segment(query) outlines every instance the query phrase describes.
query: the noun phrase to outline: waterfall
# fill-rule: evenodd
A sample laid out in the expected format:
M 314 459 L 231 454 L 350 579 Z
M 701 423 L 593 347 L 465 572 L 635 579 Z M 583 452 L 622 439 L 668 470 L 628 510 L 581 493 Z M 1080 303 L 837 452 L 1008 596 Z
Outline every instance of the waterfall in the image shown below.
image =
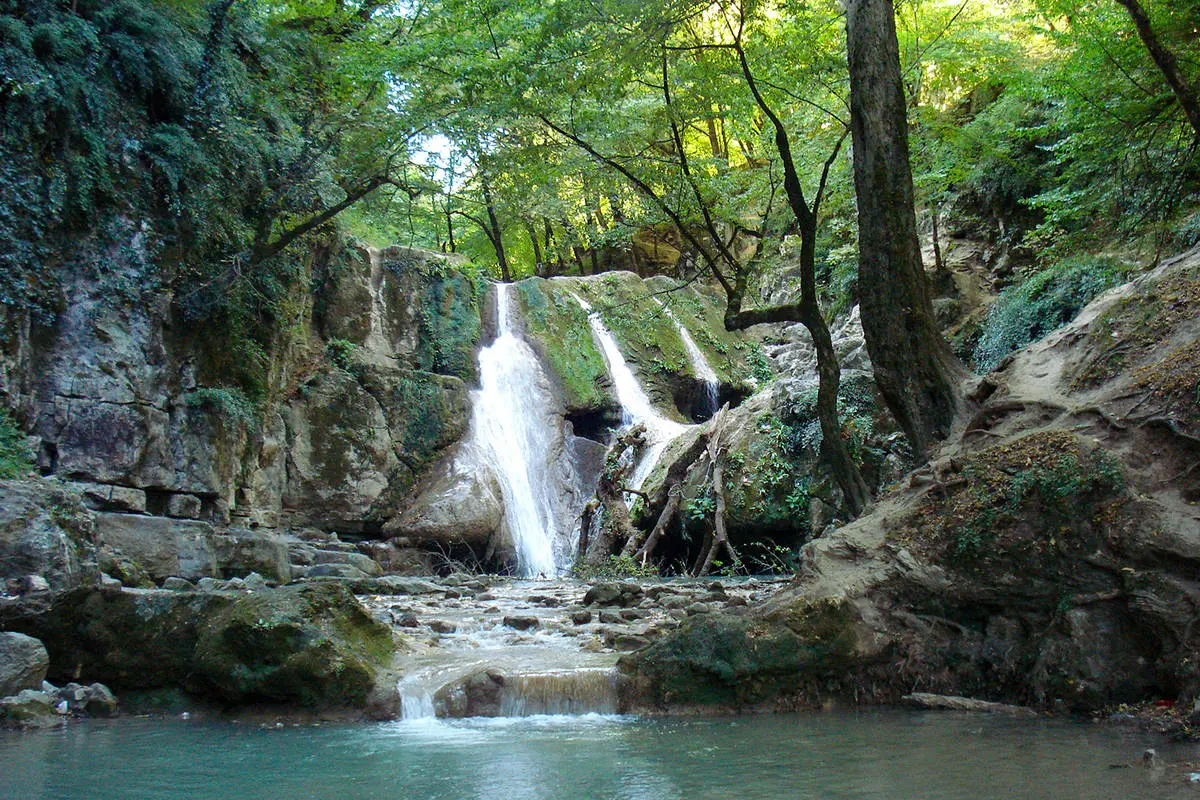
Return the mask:
M 653 297 L 654 301 L 662 308 L 666 315 L 676 327 L 681 339 L 696 377 L 703 384 L 705 402 L 702 413 L 705 418 L 711 417 L 718 410 L 719 380 L 717 375 L 708 362 L 705 356 L 695 343 L 688 329 L 679 321 L 670 308 L 665 305 L 658 297 Z
M 630 488 L 639 490 L 669 444 L 686 430 L 687 426 L 664 417 L 652 405 L 648 396 L 626 362 L 615 339 L 590 304 L 581 297 L 573 293 L 573 297 L 588 314 L 588 318 L 594 337 L 600 346 L 619 402 L 622 407 L 624 424 L 628 427 L 640 424 L 645 427 L 647 447 L 645 452 L 636 465 L 630 480 Z
M 529 577 L 555 575 L 569 566 L 572 549 L 568 532 L 560 532 L 554 510 L 559 502 L 552 494 L 553 483 L 548 477 L 556 460 L 555 439 L 557 433 L 547 418 L 548 379 L 530 346 L 513 332 L 509 314 L 509 284 L 496 284 L 497 338 L 478 354 L 480 386 L 474 397 L 473 414 L 474 443 L 494 469 L 503 496 L 505 520 L 517 552 L 519 574 Z

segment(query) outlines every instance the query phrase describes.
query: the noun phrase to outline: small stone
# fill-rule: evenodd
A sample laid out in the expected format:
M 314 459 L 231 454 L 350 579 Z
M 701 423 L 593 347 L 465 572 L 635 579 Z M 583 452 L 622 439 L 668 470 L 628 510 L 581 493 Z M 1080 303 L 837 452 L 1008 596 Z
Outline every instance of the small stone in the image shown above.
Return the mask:
M 743 597 L 734 595 L 736 596 L 729 596 L 725 603 L 729 606 L 736 606 L 740 607 L 749 605 L 747 599 Z
M 625 621 L 620 614 L 612 611 L 605 610 L 601 610 L 598 615 L 600 624 L 616 624 L 618 625 L 624 623 Z
M 503 625 L 522 631 L 537 628 L 541 625 L 538 618 L 533 616 L 505 616 L 503 619 Z
M 444 599 L 460 599 L 463 595 L 462 593 L 454 589 L 448 589 L 443 592 Z
M 431 630 L 437 633 L 444 634 L 450 634 L 456 632 L 456 626 L 448 621 L 440 620 L 431 620 L 428 624 Z
M 200 591 L 207 592 L 224 591 L 227 587 L 225 582 L 211 577 L 203 577 L 197 582 L 196 586 Z
M 572 613 L 571 617 L 572 623 L 576 625 L 584 625 L 590 623 L 593 618 L 592 612 L 585 610 Z
M 706 604 L 697 602 L 690 605 L 685 609 L 687 616 L 693 616 L 710 613 L 712 610 L 710 606 Z
M 718 581 L 714 581 L 707 586 L 707 589 L 711 592 L 715 592 L 724 593 L 725 589 L 724 585 Z
M 411 628 L 419 627 L 420 623 L 416 614 L 412 613 L 405 613 L 396 620 L 396 624 L 400 627 Z
M 194 591 L 196 587 L 189 581 L 181 577 L 173 576 L 164 580 L 161 587 L 166 590 L 177 591 Z
M 482 593 L 475 596 L 475 600 L 479 602 L 490 602 L 496 600 L 497 596 L 493 593 L 488 591 Z
M 623 609 L 619 612 L 619 616 L 623 619 L 629 621 L 636 621 L 645 618 L 647 615 L 643 612 L 633 609 Z

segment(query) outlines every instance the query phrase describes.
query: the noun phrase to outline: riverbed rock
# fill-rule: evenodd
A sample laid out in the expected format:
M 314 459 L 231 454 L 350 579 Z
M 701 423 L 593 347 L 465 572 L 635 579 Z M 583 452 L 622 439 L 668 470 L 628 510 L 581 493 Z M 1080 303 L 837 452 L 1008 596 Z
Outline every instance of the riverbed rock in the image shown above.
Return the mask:
M 540 627 L 540 620 L 535 616 L 528 616 L 512 615 L 503 617 L 503 624 L 508 627 L 518 630 L 523 631 L 534 629 Z
M 473 673 L 438 690 L 434 697 L 435 704 L 441 716 L 456 718 L 471 717 L 492 717 L 501 716 L 504 691 L 508 679 L 498 670 L 485 669 Z
M 219 577 L 217 556 L 213 545 L 214 531 L 210 523 L 197 521 L 113 513 L 98 513 L 96 517 L 96 534 L 99 542 L 120 556 L 129 559 L 144 570 L 155 581 L 175 576 L 193 579 L 207 576 Z
M 199 626 L 195 654 L 196 677 L 220 696 L 237 703 L 249 700 L 288 701 L 307 706 L 363 706 L 379 671 L 390 663 L 394 643 L 389 629 L 374 620 L 344 587 L 334 582 L 281 588 L 244 596 L 206 618 Z
M 924 693 L 912 693 L 902 697 L 901 700 L 908 705 L 918 708 L 933 710 L 967 711 L 969 712 L 1031 717 L 1037 716 L 1037 712 L 1027 707 L 987 701 L 965 697 Z
M 583 601 L 585 605 L 616 606 L 635 606 L 645 593 L 641 586 L 627 582 L 601 582 L 593 585 L 586 592 Z
M 38 639 L 15 632 L 0 632 L 0 697 L 15 695 L 26 689 L 39 689 L 46 675 L 49 662 L 49 657 L 45 647 Z

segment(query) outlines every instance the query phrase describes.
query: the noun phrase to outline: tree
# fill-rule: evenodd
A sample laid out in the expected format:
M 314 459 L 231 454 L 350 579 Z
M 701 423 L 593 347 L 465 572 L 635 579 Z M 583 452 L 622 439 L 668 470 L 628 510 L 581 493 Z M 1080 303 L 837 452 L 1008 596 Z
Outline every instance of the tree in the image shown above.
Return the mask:
M 846 31 L 850 87 L 851 127 L 859 227 L 859 293 L 866 342 L 880 393 L 908 438 L 916 460 L 926 460 L 934 444 L 949 434 L 960 405 L 960 384 L 966 372 L 949 348 L 935 323 L 918 240 L 908 148 L 907 123 L 892 0 L 847 0 Z
M 1162 43 L 1154 29 L 1146 11 L 1138 0 L 1115 0 L 1126 9 L 1150 55 L 1155 64 L 1162 73 L 1184 112 L 1196 136 L 1200 138 L 1200 101 L 1193 86 L 1189 83 L 1180 66 L 1175 54 Z

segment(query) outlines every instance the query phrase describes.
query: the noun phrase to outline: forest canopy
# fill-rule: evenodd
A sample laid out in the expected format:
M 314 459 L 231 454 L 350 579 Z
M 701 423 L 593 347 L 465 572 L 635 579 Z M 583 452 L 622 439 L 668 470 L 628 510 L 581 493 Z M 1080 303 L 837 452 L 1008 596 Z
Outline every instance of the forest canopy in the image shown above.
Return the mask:
M 249 321 L 270 313 L 288 271 L 287 247 L 344 230 L 379 244 L 397 243 L 465 253 L 500 276 L 581 272 L 694 259 L 685 234 L 711 225 L 726 233 L 732 256 L 759 271 L 788 256 L 795 234 L 771 112 L 787 131 L 797 172 L 808 199 L 823 188 L 815 256 L 828 311 L 853 301 L 856 223 L 850 159 L 844 10 L 835 0 L 765 2 L 449 0 L 356 3 L 349 0 L 1 0 L 0 19 L 0 302 L 50 311 L 58 236 L 137 246 L 146 254 L 146 286 L 169 284 L 189 315 Z M 1196 135 L 1181 95 L 1154 56 L 1126 3 L 1115 0 L 907 0 L 895 4 L 919 219 L 982 234 L 1046 264 L 1080 249 L 1099 251 L 1120 239 L 1147 253 L 1165 253 L 1198 240 Z M 1193 97 L 1197 81 L 1197 3 L 1150 0 L 1137 6 Z

